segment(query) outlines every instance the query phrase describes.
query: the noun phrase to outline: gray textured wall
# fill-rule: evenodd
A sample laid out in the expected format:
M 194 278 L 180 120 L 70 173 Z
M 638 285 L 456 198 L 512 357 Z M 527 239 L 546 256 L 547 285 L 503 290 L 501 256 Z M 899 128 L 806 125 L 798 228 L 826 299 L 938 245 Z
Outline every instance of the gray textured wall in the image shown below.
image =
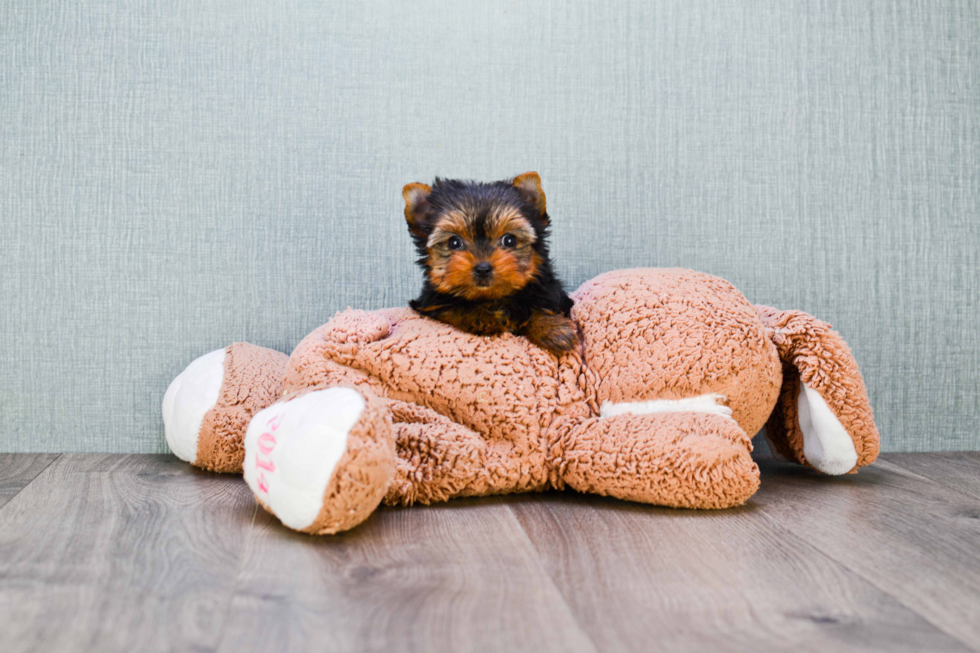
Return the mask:
M 0 5 L 0 294 L 0 451 L 165 451 L 159 405 L 167 382 L 197 355 L 240 339 L 289 351 L 303 335 L 347 305 L 369 308 L 404 304 L 420 286 L 401 216 L 400 187 L 438 175 L 496 179 L 533 169 L 541 171 L 553 215 L 556 265 L 571 287 L 608 268 L 684 265 L 731 279 L 753 301 L 809 311 L 835 324 L 863 367 L 886 450 L 966 449 L 980 446 L 976 420 L 980 378 L 980 10 L 975 2 L 609 2 L 397 2 L 375 3 L 149 1 L 132 3 L 1 0 Z

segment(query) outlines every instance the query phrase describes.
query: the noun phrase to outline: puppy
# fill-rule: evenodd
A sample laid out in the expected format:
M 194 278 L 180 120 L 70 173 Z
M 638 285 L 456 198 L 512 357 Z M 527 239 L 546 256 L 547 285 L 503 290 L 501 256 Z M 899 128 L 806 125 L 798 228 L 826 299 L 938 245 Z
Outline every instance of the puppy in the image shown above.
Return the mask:
M 425 272 L 422 294 L 409 304 L 417 312 L 470 333 L 487 336 L 509 332 L 525 337 L 534 344 L 556 355 L 575 349 L 578 342 L 577 330 L 568 315 L 573 304 L 553 271 L 548 252 L 547 235 L 550 219 L 546 211 L 546 200 L 538 173 L 529 171 L 511 180 L 485 183 L 437 178 L 432 186 L 416 183 L 406 185 L 403 190 L 408 228 L 420 255 L 418 262 Z

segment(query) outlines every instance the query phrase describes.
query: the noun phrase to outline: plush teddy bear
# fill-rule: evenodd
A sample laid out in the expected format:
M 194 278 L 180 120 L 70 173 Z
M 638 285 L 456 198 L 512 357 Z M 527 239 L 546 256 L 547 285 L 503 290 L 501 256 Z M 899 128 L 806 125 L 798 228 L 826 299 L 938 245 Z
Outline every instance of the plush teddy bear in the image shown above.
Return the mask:
M 781 456 L 828 474 L 846 474 L 875 460 L 880 444 L 863 381 L 848 347 L 830 326 L 804 313 L 751 305 L 730 283 L 709 275 L 680 269 L 637 269 L 604 273 L 574 291 L 572 317 L 580 331 L 582 347 L 558 358 L 511 334 L 489 337 L 472 336 L 403 308 L 374 311 L 347 310 L 306 337 L 290 356 L 241 342 L 198 358 L 171 383 L 163 402 L 166 436 L 173 453 L 199 467 L 222 472 L 241 472 L 260 503 L 291 529 L 322 534 L 348 530 L 366 519 L 381 502 L 397 505 L 442 501 L 456 497 L 568 488 L 651 504 L 688 508 L 727 508 L 745 503 L 759 486 L 759 469 L 750 457 L 751 438 L 764 424 L 772 449 Z

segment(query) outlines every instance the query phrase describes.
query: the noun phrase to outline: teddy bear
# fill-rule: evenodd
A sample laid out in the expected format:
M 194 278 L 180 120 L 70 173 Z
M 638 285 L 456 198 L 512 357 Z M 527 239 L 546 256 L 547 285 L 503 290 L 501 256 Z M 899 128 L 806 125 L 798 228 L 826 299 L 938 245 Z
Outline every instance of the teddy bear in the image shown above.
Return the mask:
M 329 534 L 352 529 L 381 505 L 427 504 L 459 497 L 564 489 L 675 508 L 720 509 L 743 505 L 759 487 L 760 471 L 751 457 L 751 436 L 763 428 L 774 454 L 832 476 L 852 472 L 876 460 L 880 442 L 863 380 L 848 346 L 829 325 L 805 313 L 752 305 L 731 283 L 711 275 L 682 269 L 634 269 L 604 273 L 574 290 L 572 316 L 580 335 L 579 349 L 556 356 L 509 332 L 494 337 L 473 336 L 404 308 L 369 311 L 347 309 L 305 337 L 290 355 L 241 342 L 199 357 L 174 379 L 162 401 L 166 440 L 175 455 L 205 470 L 243 474 L 257 501 L 289 528 L 308 533 Z

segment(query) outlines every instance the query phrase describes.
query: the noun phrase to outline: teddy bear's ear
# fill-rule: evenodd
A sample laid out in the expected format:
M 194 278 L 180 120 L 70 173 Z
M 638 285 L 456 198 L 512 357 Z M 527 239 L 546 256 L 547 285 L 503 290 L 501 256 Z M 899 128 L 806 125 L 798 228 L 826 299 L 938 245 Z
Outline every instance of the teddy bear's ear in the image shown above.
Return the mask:
M 547 222 L 546 205 L 546 198 L 541 183 L 541 179 L 537 172 L 530 171 L 514 177 L 513 184 L 539 211 Z
M 405 216 L 411 233 L 416 236 L 425 236 L 428 223 L 429 206 L 428 197 L 431 192 L 431 187 L 421 183 L 410 183 L 403 187 L 402 194 L 405 201 Z

